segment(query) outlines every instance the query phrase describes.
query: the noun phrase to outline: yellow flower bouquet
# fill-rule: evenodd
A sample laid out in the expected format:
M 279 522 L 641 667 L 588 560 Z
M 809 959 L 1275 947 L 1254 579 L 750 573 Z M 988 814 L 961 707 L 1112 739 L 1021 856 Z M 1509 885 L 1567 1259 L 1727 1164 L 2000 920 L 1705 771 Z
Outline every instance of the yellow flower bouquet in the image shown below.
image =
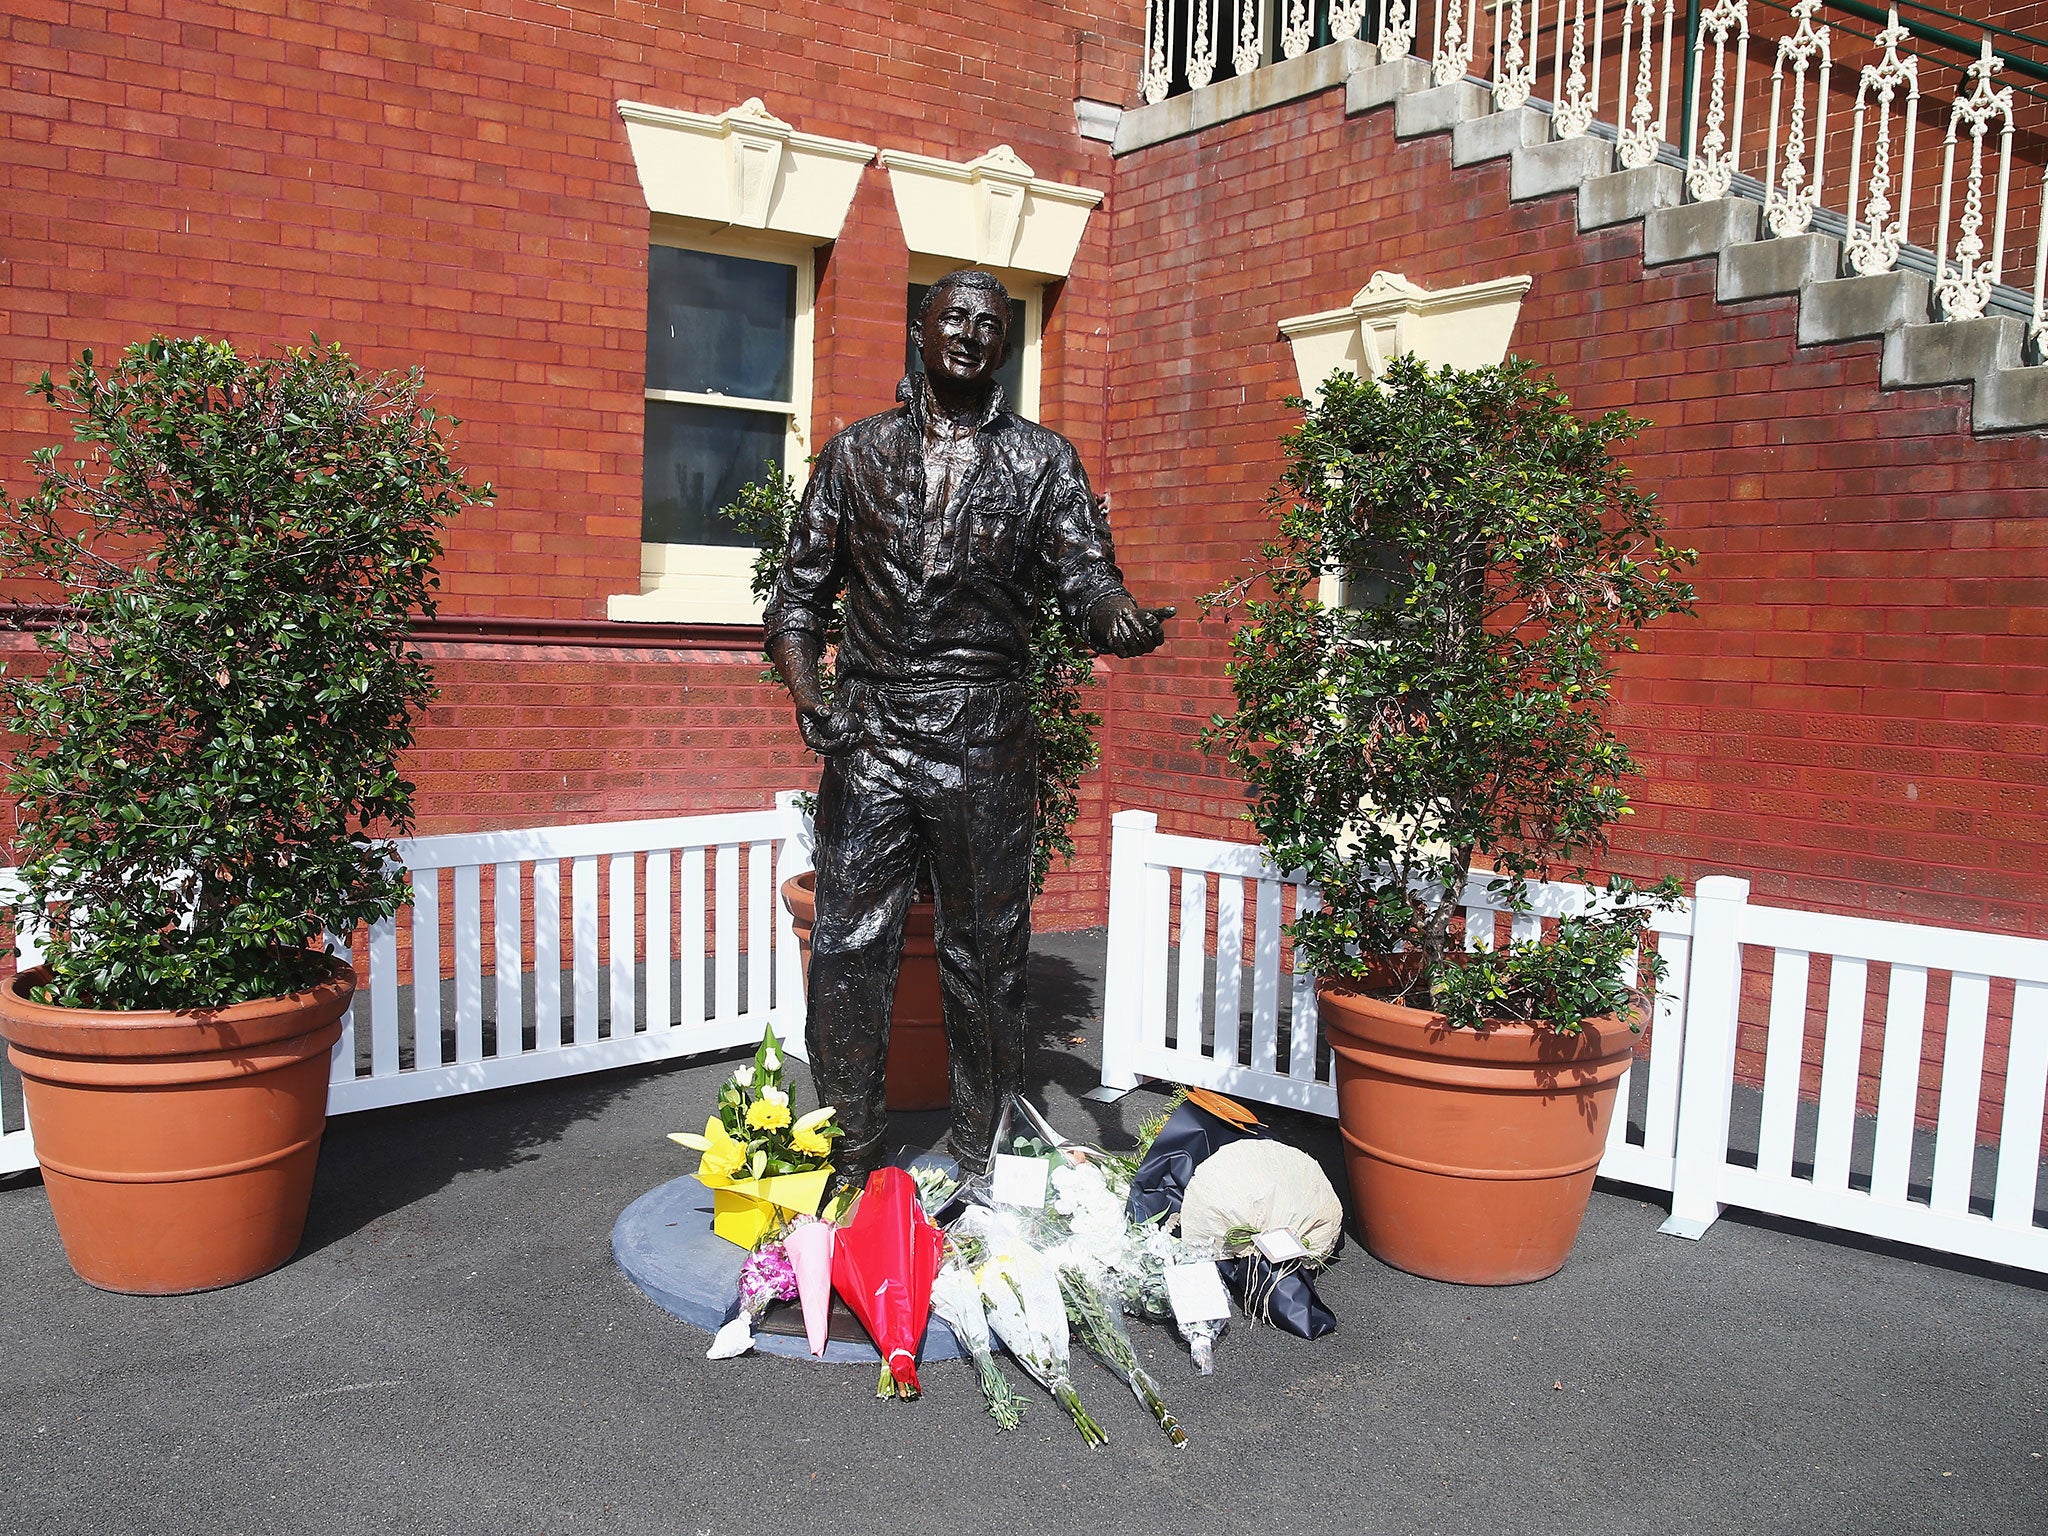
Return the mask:
M 778 1039 L 768 1029 L 751 1064 L 742 1065 L 720 1088 L 717 1113 L 708 1119 L 702 1136 L 673 1132 L 669 1139 L 702 1154 L 696 1175 L 714 1194 L 714 1232 L 749 1251 L 797 1215 L 815 1215 L 832 1171 L 833 1143 L 843 1134 L 829 1106 L 795 1118 L 784 1074 L 785 1066 Z

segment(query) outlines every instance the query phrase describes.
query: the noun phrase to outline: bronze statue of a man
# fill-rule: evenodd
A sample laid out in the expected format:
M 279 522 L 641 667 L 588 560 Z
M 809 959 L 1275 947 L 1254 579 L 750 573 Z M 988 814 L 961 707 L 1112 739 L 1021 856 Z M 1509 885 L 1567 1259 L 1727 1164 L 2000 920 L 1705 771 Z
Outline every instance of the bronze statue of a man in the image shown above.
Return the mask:
M 1012 305 L 1001 283 L 987 272 L 958 271 L 931 286 L 909 333 L 924 368 L 898 385 L 898 408 L 848 426 L 819 452 L 765 616 L 768 655 L 793 694 L 804 741 L 825 758 L 815 819 L 816 913 L 811 942 L 807 1043 L 820 1102 L 839 1107 L 841 1175 L 859 1178 L 883 1161 L 885 1052 L 905 917 L 920 864 L 929 863 L 937 898 L 937 947 L 950 1058 L 953 1155 L 967 1173 L 985 1166 L 1000 1104 L 1024 1083 L 1025 986 L 1036 804 L 1036 742 L 1028 695 L 1030 637 L 1043 585 L 1097 650 L 1132 657 L 1158 647 L 1170 609 L 1141 610 L 1123 585 L 1107 526 L 1071 443 L 1009 412 L 995 376 L 1006 355 Z M 828 700 L 818 672 L 829 613 L 844 592 L 835 689 Z

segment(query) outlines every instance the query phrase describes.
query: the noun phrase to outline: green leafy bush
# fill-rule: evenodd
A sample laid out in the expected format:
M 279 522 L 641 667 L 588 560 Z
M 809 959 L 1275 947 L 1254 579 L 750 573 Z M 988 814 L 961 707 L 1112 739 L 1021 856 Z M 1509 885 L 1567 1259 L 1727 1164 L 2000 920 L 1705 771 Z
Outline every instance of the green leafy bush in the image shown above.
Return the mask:
M 1587 910 L 1562 918 L 1550 938 L 1513 941 L 1506 949 L 1483 945 L 1463 955 L 1453 955 L 1435 976 L 1431 1001 L 1455 1028 L 1480 1028 L 1490 1019 L 1538 1020 L 1563 1033 L 1576 1032 L 1587 1018 L 1610 1017 L 1636 1023 L 1667 971 L 1663 954 L 1643 947 L 1643 938 L 1655 909 L 1673 904 L 1680 895 L 1674 881 L 1641 892 L 1627 880 L 1615 879 L 1604 889 L 1591 891 Z
M 1031 641 L 1030 697 L 1037 734 L 1037 820 L 1033 859 L 1033 894 L 1041 893 L 1053 858 L 1073 854 L 1072 827 L 1079 814 L 1079 780 L 1100 760 L 1095 734 L 1101 716 L 1086 709 L 1082 689 L 1093 685 L 1093 652 L 1067 624 L 1051 594 L 1042 595 Z M 785 475 L 748 483 L 719 515 L 747 534 L 758 547 L 751 574 L 752 595 L 766 602 L 785 555 L 798 500 L 793 479 Z M 836 610 L 826 634 L 826 660 L 821 662 L 821 676 L 830 683 L 829 659 L 839 638 Z M 779 675 L 769 668 L 763 676 L 779 682 Z
M 205 1008 L 291 991 L 315 972 L 310 944 L 394 913 L 409 893 L 386 836 L 409 830 L 413 790 L 397 763 L 413 738 L 413 716 L 435 693 L 427 664 L 407 643 L 414 616 L 433 614 L 440 526 L 457 511 L 490 497 L 455 470 L 420 374 L 364 375 L 338 347 L 315 345 L 263 360 L 241 359 L 225 341 L 155 339 L 132 346 L 108 369 L 85 351 L 59 385 L 47 373 L 31 392 L 68 418 L 82 456 L 65 463 L 55 445 L 32 456 L 39 487 L 18 502 L 0 495 L 0 568 L 10 577 L 57 585 L 65 607 L 36 642 L 48 665 L 0 684 L 17 747 L 7 782 L 17 806 L 16 858 L 30 905 L 51 912 L 43 950 L 54 977 L 37 997 L 67 1006 Z
M 1205 609 L 1237 615 L 1229 667 L 1238 709 L 1204 733 L 1251 786 L 1250 818 L 1281 867 L 1304 869 L 1325 903 L 1291 926 L 1301 959 L 1327 978 L 1362 979 L 1367 956 L 1418 949 L 1423 965 L 1403 996 L 1443 1007 L 1457 1024 L 1492 1017 L 1544 1018 L 1562 1029 L 1627 1001 L 1614 990 L 1646 918 L 1641 905 L 1671 899 L 1675 886 L 1644 894 L 1617 888 L 1545 942 L 1461 957 L 1458 901 L 1476 856 L 1498 870 L 1497 888 L 1519 907 L 1527 880 L 1583 867 L 1627 808 L 1622 785 L 1638 768 L 1605 721 L 1617 654 L 1635 649 L 1640 628 L 1691 607 L 1692 591 L 1680 574 L 1697 556 L 1666 544 L 1654 505 L 1612 451 L 1644 425 L 1618 411 L 1586 419 L 1524 360 L 1464 372 L 1401 358 L 1378 386 L 1338 373 L 1285 442 L 1290 462 L 1275 496 L 1281 524 L 1245 579 L 1205 599 Z M 1326 573 L 1346 573 L 1351 601 L 1327 606 L 1319 594 Z

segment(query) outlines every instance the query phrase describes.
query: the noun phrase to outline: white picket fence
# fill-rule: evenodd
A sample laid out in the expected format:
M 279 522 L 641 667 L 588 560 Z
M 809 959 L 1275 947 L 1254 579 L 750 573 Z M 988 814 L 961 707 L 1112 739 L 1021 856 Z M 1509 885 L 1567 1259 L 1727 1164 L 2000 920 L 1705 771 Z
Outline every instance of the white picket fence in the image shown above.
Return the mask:
M 1621 1095 L 1600 1170 L 1603 1177 L 1672 1194 L 1667 1233 L 1698 1238 L 1729 1205 L 2038 1271 L 2048 1271 L 2048 1230 L 2037 1213 L 2048 1068 L 2048 942 L 1749 904 L 1747 880 L 1704 877 L 1693 899 L 1651 924 L 1670 970 Z M 1336 1114 L 1333 1066 L 1316 1024 L 1313 979 L 1284 963 L 1281 926 L 1316 894 L 1254 847 L 1159 833 L 1155 814 L 1127 810 L 1114 817 L 1101 1098 L 1113 1098 L 1151 1077 L 1323 1115 Z M 1513 936 L 1528 937 L 1583 898 L 1581 887 L 1538 886 L 1533 910 L 1511 920 Z M 1472 942 L 1491 932 L 1501 910 L 1478 878 L 1462 893 Z M 1761 1056 L 1760 1095 L 1738 1077 L 1737 1044 L 1747 1015 L 1747 1042 Z M 1996 1142 L 1979 1146 L 1979 1111 L 1988 1088 L 2001 1100 Z M 1875 1117 L 1858 1116 L 1859 1083 L 1875 1075 Z M 1932 1131 L 1916 1128 L 1923 1091 L 1935 1095 Z M 1887 973 L 1881 1011 L 1871 993 L 1872 966 Z M 1818 1099 L 1800 1092 L 1809 1067 L 1818 1069 Z M 1938 1027 L 1939 1054 L 1924 1049 Z
M 1689 903 L 1652 923 L 1670 970 L 1610 1131 L 1602 1176 L 1671 1193 L 1670 1232 L 1697 1237 L 1730 1205 L 2047 1272 L 2048 1231 L 2037 1214 L 2048 1062 L 2048 942 L 1750 905 L 1747 881 L 1709 876 Z M 365 936 L 355 956 L 364 985 L 335 1053 L 329 1112 L 339 1114 L 707 1052 L 754 1040 L 769 1023 L 801 1054 L 802 993 L 794 935 L 776 894 L 782 880 L 811 867 L 807 826 L 785 793 L 771 811 L 419 838 L 399 845 L 415 883 L 415 903 Z M 1316 1022 L 1313 982 L 1286 964 L 1281 927 L 1313 894 L 1251 847 L 1159 833 L 1153 814 L 1125 811 L 1114 819 L 1102 1096 L 1114 1097 L 1149 1076 L 1324 1115 L 1336 1113 L 1332 1068 Z M 1509 930 L 1526 937 L 1581 899 L 1577 887 L 1546 886 Z M 0 1173 L 34 1166 L 33 1139 L 15 1103 L 0 1137 Z M 1760 1071 L 1760 1094 L 1738 1081 L 1737 1046 L 1746 993 Z M 1463 894 L 1475 940 L 1499 909 L 1479 880 Z M 1996 1142 L 1979 1146 L 1979 1110 L 1988 1089 L 2000 1097 Z M 1874 1032 L 1875 1117 L 1856 1112 Z M 1933 1131 L 1916 1129 L 1923 1093 L 1934 1097 Z M 1870 996 L 1873 966 L 1887 975 L 1881 1010 Z M 411 940 L 410 969 L 401 970 L 400 923 Z M 1802 1076 L 1817 1074 L 1818 1095 L 1801 1095 Z
M 398 853 L 415 882 L 413 904 L 363 935 L 353 954 L 360 980 L 355 1006 L 334 1052 L 328 1112 L 340 1114 L 698 1054 L 758 1040 L 768 1024 L 801 1056 L 803 1011 L 800 960 L 788 916 L 777 896 L 782 881 L 811 867 L 808 825 L 784 792 L 773 810 L 417 838 L 399 842 Z M 32 1131 L 15 1105 L 0 1140 L 0 1173 L 35 1166 Z M 410 967 L 401 966 L 400 925 L 410 940 Z

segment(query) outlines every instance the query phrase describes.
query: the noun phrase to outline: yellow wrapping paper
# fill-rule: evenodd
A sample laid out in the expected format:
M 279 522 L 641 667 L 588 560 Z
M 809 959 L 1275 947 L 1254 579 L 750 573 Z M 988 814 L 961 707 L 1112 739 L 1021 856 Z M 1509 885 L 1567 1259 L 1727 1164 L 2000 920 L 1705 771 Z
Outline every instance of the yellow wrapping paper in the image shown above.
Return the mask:
M 714 1231 L 719 1236 L 751 1251 L 769 1231 L 796 1215 L 815 1215 L 833 1171 L 829 1167 L 799 1174 L 728 1180 L 698 1172 L 699 1180 L 714 1191 Z

